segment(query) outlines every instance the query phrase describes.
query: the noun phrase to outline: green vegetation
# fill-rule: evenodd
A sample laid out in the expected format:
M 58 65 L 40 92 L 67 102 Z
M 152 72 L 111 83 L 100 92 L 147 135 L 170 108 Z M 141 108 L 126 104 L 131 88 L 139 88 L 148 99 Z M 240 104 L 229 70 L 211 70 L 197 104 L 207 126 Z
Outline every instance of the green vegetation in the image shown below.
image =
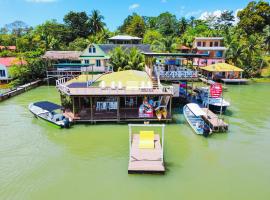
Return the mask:
M 125 50 L 120 47 L 116 47 L 111 53 L 111 61 L 110 63 L 113 68 L 114 71 L 131 70 L 137 70 L 142 71 L 144 68 L 145 64 L 144 57 L 136 48 L 132 48 L 131 50 Z
M 238 12 L 239 23 L 235 23 L 235 18 L 232 11 L 224 11 L 219 17 L 213 16 L 209 16 L 203 20 L 192 17 L 188 18 L 182 17 L 179 19 L 173 14 L 168 12 L 162 13 L 157 16 L 141 16 L 135 13 L 129 16 L 124 20 L 122 25 L 114 32 L 109 31 L 104 22 L 104 18 L 99 11 L 94 10 L 90 13 L 82 12 L 70 12 L 65 16 L 62 24 L 54 20 L 49 20 L 40 25 L 33 28 L 20 21 L 16 21 L 3 27 L 0 31 L 0 44 L 5 46 L 14 45 L 18 46 L 16 52 L 4 51 L 0 52 L 0 56 L 16 56 L 21 57 L 28 61 L 28 65 L 21 68 L 14 67 L 12 75 L 15 80 L 13 84 L 23 83 L 29 80 L 45 76 L 45 71 L 46 63 L 41 63 L 40 57 L 46 50 L 83 50 L 90 43 L 105 43 L 109 37 L 118 34 L 128 34 L 143 38 L 144 44 L 150 44 L 153 51 L 160 52 L 175 52 L 177 46 L 182 45 L 191 47 L 195 37 L 206 36 L 221 36 L 225 38 L 224 44 L 228 49 L 226 56 L 226 61 L 244 69 L 246 77 L 258 77 L 262 74 L 264 76 L 268 76 L 269 72 L 265 58 L 270 55 L 270 7 L 269 2 L 261 0 L 262 1 L 252 1 L 242 10 Z M 112 52 L 112 65 L 115 71 L 130 69 L 143 69 L 144 58 L 135 48 L 127 52 L 119 47 Z

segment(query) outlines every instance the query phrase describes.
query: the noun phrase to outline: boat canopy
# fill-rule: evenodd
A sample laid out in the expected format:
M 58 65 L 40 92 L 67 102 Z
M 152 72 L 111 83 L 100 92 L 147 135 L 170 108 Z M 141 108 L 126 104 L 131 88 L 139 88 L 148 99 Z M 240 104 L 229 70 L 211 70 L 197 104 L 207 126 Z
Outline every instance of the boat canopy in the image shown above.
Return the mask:
M 43 110 L 47 110 L 47 111 L 51 112 L 55 110 L 61 109 L 62 107 L 58 105 L 51 102 L 45 101 L 40 101 L 42 102 L 37 102 L 32 105 L 42 108 Z
M 192 103 L 188 104 L 187 105 L 187 106 L 193 114 L 197 116 L 202 116 L 207 114 L 200 108 L 198 104 Z

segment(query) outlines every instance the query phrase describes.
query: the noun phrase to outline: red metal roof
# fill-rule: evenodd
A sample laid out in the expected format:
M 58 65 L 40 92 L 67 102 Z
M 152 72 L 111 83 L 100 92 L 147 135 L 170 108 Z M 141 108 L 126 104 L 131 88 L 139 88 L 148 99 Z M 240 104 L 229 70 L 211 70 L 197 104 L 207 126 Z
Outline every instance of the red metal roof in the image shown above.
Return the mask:
M 16 50 L 16 46 L 0 46 L 0 50 L 6 49 L 9 50 Z
M 26 64 L 26 61 L 24 60 L 20 60 L 19 58 L 13 57 L 1 57 L 0 60 L 0 64 L 5 65 L 3 66 L 9 67 L 13 65 L 22 65 Z

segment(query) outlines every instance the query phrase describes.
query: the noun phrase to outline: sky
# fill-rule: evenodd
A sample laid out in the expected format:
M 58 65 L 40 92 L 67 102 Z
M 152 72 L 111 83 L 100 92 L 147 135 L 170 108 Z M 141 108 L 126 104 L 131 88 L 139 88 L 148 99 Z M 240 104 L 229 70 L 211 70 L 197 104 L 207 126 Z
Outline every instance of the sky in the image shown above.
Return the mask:
M 174 0 L 0 0 L 0 27 L 17 20 L 23 21 L 30 26 L 35 26 L 44 22 L 50 19 L 55 19 L 59 22 L 63 22 L 63 16 L 70 11 L 86 11 L 89 15 L 93 9 L 98 9 L 105 18 L 105 22 L 111 31 L 116 30 L 118 26 L 120 26 L 126 17 L 134 12 L 144 16 L 156 16 L 163 12 L 169 11 L 178 17 L 176 18 L 193 16 L 197 18 L 202 18 L 207 15 L 212 14 L 218 15 L 221 11 L 228 10 L 232 10 L 236 12 L 246 6 L 250 0 Z

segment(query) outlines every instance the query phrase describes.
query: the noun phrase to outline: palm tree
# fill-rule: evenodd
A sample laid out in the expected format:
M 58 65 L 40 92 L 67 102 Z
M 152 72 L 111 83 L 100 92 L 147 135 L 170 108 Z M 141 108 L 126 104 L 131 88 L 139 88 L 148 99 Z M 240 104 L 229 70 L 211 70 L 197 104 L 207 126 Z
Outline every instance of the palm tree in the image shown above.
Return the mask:
M 90 16 L 89 17 L 90 33 L 95 35 L 96 34 L 99 32 L 104 30 L 105 23 L 103 22 L 104 18 L 104 16 L 102 16 L 98 10 L 93 10 Z
M 111 53 L 110 64 L 113 67 L 113 71 L 119 71 L 123 69 L 128 65 L 126 52 L 120 47 L 116 47 Z
M 263 34 L 264 32 L 263 36 L 264 44 L 264 48 L 266 52 L 266 54 L 269 54 L 270 52 L 270 25 L 268 25 L 267 27 L 266 25 L 266 29 L 265 27 Z
M 164 37 L 166 38 L 161 38 L 161 40 L 158 40 L 154 41 L 151 47 L 153 51 L 162 52 L 174 52 L 176 48 L 177 45 L 176 40 L 174 37 Z
M 142 71 L 143 70 L 145 65 L 144 56 L 139 52 L 137 48 L 132 48 L 129 53 L 128 58 L 127 56 L 128 60 L 128 65 L 123 69 L 127 70 L 129 69 Z
M 226 59 L 231 63 L 235 65 L 242 66 L 244 65 L 244 62 L 247 57 L 248 57 L 247 54 L 246 48 L 237 41 L 233 41 L 230 45 L 226 53 Z

